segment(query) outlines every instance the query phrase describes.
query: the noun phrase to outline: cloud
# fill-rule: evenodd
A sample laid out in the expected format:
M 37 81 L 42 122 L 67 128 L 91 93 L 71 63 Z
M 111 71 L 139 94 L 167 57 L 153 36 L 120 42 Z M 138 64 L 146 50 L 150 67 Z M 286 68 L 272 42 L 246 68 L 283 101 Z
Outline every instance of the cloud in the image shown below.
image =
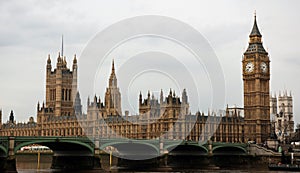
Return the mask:
M 257 10 L 259 28 L 263 34 L 264 46 L 269 49 L 272 71 L 271 87 L 273 92 L 285 88 L 293 90 L 295 115 L 300 114 L 299 102 L 300 94 L 298 88 L 299 64 L 299 50 L 298 45 L 300 25 L 298 21 L 300 14 L 298 9 L 300 1 L 290 1 L 286 3 L 279 1 L 242 1 L 238 0 L 228 1 L 190 1 L 186 2 L 180 1 L 85 1 L 78 0 L 70 2 L 60 1 L 15 1 L 0 1 L 0 63 L 0 105 L 4 110 L 4 120 L 9 114 L 10 109 L 14 109 L 18 115 L 17 119 L 27 121 L 29 115 L 36 115 L 35 106 L 37 102 L 44 100 L 45 65 L 47 54 L 51 54 L 52 59 L 56 59 L 60 46 L 60 37 L 64 33 L 65 43 L 65 53 L 70 63 L 75 53 L 79 56 L 86 45 L 96 34 L 106 27 L 125 18 L 141 15 L 150 14 L 169 16 L 187 23 L 202 33 L 211 44 L 218 57 L 223 69 L 226 80 L 227 101 L 229 105 L 242 105 L 241 59 L 244 48 L 247 47 L 249 33 L 253 23 L 253 11 Z M 82 101 L 85 105 L 87 95 L 82 95 Z M 295 116 L 296 121 L 300 123 L 300 118 Z M 106 85 L 107 79 L 103 77 Z

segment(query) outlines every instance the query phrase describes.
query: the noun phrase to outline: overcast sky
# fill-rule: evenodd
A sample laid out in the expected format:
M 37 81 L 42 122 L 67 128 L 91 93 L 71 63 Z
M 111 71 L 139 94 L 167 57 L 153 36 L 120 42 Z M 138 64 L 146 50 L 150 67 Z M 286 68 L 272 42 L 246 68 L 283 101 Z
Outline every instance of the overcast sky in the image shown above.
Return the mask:
M 242 54 L 247 47 L 249 36 L 253 23 L 253 12 L 257 11 L 258 26 L 263 36 L 264 47 L 268 50 L 271 62 L 271 92 L 278 92 L 285 89 L 292 92 L 294 101 L 294 116 L 296 123 L 300 123 L 300 93 L 299 89 L 300 59 L 300 52 L 299 45 L 300 35 L 299 10 L 300 4 L 299 0 L 281 1 L 272 0 L 260 1 L 233 0 L 219 1 L 176 1 L 172 0 L 168 1 L 153 0 L 149 1 L 127 1 L 123 0 L 117 1 L 84 1 L 77 0 L 69 2 L 65 1 L 12 1 L 0 1 L 0 51 L 1 55 L 0 72 L 0 107 L 3 111 L 3 121 L 7 121 L 11 109 L 15 111 L 17 121 L 27 121 L 29 116 L 36 116 L 36 105 L 38 101 L 42 102 L 45 97 L 45 67 L 48 53 L 51 55 L 53 66 L 61 47 L 61 35 L 64 34 L 64 52 L 70 65 L 75 53 L 79 58 L 86 46 L 97 34 L 110 25 L 127 18 L 143 15 L 160 15 L 173 18 L 188 24 L 200 32 L 208 41 L 219 59 L 226 80 L 226 104 L 232 105 L 243 106 L 243 97 L 241 67 Z M 103 98 L 109 71 L 97 75 L 104 80 L 97 91 L 81 91 L 82 104 L 85 106 L 88 95 L 93 96 L 95 93 Z M 206 109 L 209 104 L 203 102 L 202 106 L 192 106 L 192 111 Z M 166 93 L 169 87 L 165 87 L 166 83 L 161 87 Z M 110 69 L 110 63 L 106 63 L 106 68 Z M 143 91 L 145 95 L 148 89 L 146 87 Z M 133 96 L 130 101 L 137 102 Z M 116 62 L 117 69 L 121 63 Z M 138 94 L 140 91 L 130 91 Z M 124 48 L 117 51 L 126 51 Z M 160 85 L 158 80 L 155 84 Z M 189 96 L 193 94 L 188 91 Z

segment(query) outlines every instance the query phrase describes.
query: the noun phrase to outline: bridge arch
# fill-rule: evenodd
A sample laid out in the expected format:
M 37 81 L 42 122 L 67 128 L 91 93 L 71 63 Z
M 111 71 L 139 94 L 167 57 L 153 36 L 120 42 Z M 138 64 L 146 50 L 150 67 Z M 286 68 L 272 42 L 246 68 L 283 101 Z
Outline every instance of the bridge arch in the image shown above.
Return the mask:
M 179 156 L 183 155 L 182 156 L 186 155 L 193 156 L 200 156 L 207 155 L 208 151 L 209 150 L 205 147 L 201 145 L 195 144 L 179 144 L 181 145 L 176 144 L 172 144 L 165 147 L 166 150 L 168 150 L 169 155 Z
M 33 144 L 38 144 L 43 145 L 48 147 L 52 150 L 54 151 L 59 149 L 60 151 L 61 147 L 62 146 L 66 146 L 69 144 L 70 144 L 76 149 L 85 149 L 91 153 L 92 155 L 94 152 L 94 148 L 90 145 L 86 143 L 79 141 L 68 141 L 53 139 L 55 140 L 35 140 L 23 142 L 15 146 L 14 151 L 15 153 L 20 149 L 25 146 Z M 60 143 L 61 145 L 61 146 L 59 145 Z
M 134 142 L 126 141 L 127 142 L 123 141 L 116 141 L 112 142 L 106 143 L 100 146 L 100 149 L 103 150 L 107 147 L 110 146 L 115 146 L 125 144 L 137 144 L 144 145 L 148 146 L 152 148 L 158 153 L 159 153 L 159 149 L 156 145 L 146 142 L 132 141 Z
M 123 159 L 130 160 L 146 160 L 154 158 L 158 156 L 159 156 L 160 152 L 159 151 L 159 147 L 154 144 L 148 142 L 138 141 L 113 141 L 115 142 L 110 142 L 100 145 L 100 149 L 104 151 L 106 147 L 111 146 L 117 149 L 118 152 L 112 153 L 116 156 Z
M 214 155 L 246 155 L 247 153 L 247 152 L 246 148 L 245 148 L 241 146 L 215 146 L 217 147 L 213 147 L 212 151 Z
M 189 146 L 201 149 L 207 153 L 208 153 L 208 149 L 202 145 L 194 144 L 178 144 L 180 145 L 176 144 L 170 144 L 172 145 L 168 145 L 164 148 L 166 149 L 170 152 L 173 148 L 174 149 L 179 146 Z
M 0 145 L 0 157 L 6 157 L 8 152 L 6 148 L 2 145 Z

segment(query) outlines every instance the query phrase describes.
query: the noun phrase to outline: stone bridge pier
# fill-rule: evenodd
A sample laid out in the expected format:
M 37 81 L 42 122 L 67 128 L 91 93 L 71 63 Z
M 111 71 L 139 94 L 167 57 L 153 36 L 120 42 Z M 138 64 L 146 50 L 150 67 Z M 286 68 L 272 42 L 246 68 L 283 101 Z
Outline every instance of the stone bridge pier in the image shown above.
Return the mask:
M 2 152 L 1 157 L 1 159 L 0 172 L 13 173 L 17 173 L 16 166 L 16 159 L 14 150 L 15 138 L 16 137 L 8 137 L 8 141 L 4 141 L 7 145 L 8 151 L 0 151 Z

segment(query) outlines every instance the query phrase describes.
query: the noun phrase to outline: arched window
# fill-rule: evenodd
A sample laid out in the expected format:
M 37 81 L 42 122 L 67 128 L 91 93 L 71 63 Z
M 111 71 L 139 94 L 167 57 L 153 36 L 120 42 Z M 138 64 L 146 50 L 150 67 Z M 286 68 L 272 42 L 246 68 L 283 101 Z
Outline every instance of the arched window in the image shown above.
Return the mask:
M 64 99 L 64 95 L 65 97 L 64 93 L 65 95 L 65 89 L 62 89 L 62 94 L 61 95 L 63 101 Z
M 70 102 L 71 99 L 71 89 L 69 89 L 69 97 L 68 98 Z

